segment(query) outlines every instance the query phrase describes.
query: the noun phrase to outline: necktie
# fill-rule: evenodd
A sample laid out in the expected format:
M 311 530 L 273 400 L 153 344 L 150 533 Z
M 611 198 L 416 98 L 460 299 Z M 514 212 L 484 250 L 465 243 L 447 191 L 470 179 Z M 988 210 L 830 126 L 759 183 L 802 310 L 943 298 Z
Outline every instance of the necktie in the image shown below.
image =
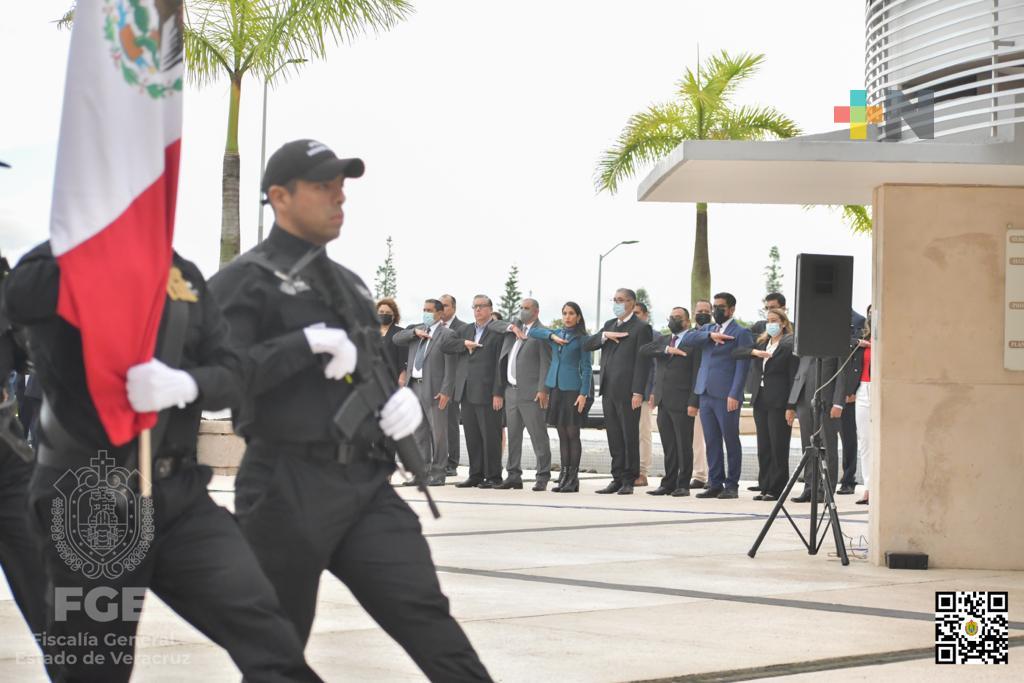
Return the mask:
M 427 340 L 425 339 L 420 339 L 419 345 L 418 345 L 414 360 L 414 369 L 418 371 L 422 369 L 425 355 Z
M 677 345 L 678 340 L 678 336 L 676 335 L 672 335 L 670 343 L 671 346 L 674 347 Z

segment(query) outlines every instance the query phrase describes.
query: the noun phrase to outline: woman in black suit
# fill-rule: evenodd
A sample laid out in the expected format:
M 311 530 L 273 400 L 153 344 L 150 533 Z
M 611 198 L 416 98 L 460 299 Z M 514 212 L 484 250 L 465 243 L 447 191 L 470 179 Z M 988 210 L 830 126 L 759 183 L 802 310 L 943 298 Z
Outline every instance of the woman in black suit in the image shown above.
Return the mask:
M 800 360 L 793 353 L 794 344 L 793 328 L 786 314 L 777 308 L 767 312 L 766 330 L 758 337 L 754 348 L 736 349 L 734 357 L 752 357 L 753 388 L 752 399 L 754 417 L 757 433 L 761 494 L 754 496 L 755 500 L 776 501 L 781 494 L 789 478 L 789 457 L 792 428 L 786 421 L 787 403 Z
M 403 329 L 399 324 L 400 316 L 397 303 L 391 298 L 384 298 L 377 302 L 377 311 L 380 322 L 381 343 L 384 354 L 393 373 L 400 384 L 404 385 L 407 360 L 407 354 L 393 343 L 393 336 Z

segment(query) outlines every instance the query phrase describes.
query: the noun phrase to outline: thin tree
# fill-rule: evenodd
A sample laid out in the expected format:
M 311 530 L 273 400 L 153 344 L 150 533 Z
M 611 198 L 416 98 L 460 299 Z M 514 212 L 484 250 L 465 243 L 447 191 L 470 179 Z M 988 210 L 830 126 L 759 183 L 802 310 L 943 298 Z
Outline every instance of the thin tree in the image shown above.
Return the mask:
M 778 247 L 773 245 L 770 249 L 769 254 L 769 262 L 764 271 L 765 275 L 765 295 L 782 291 L 782 285 L 783 275 L 780 263 L 780 255 Z M 765 316 L 763 309 L 759 314 L 764 318 Z
M 649 294 L 646 288 L 641 287 L 636 290 L 636 301 L 639 305 L 641 303 L 646 305 L 649 312 L 652 310 L 652 305 Z
M 382 265 L 377 268 L 375 280 L 375 298 L 379 299 L 384 298 L 393 298 L 397 297 L 397 272 L 394 265 L 393 254 L 393 239 L 389 235 L 386 240 L 386 258 Z
M 499 312 L 504 320 L 512 320 L 513 316 L 519 311 L 523 295 L 519 287 L 518 274 L 518 267 L 514 263 L 510 268 L 509 274 L 504 286 L 505 290 L 499 305 Z
M 209 85 L 226 76 L 230 89 L 226 139 L 222 170 L 222 210 L 220 260 L 222 266 L 240 253 L 239 202 L 239 117 L 243 80 L 250 73 L 263 81 L 277 74 L 276 80 L 299 72 L 298 63 L 325 58 L 330 47 L 370 31 L 389 30 L 413 11 L 409 0 L 186 0 L 184 38 L 186 71 L 190 81 L 200 86 Z M 73 7 L 56 23 L 66 28 L 73 20 Z
M 631 117 L 614 145 L 605 152 L 597 165 L 594 181 L 598 191 L 617 192 L 622 181 L 635 175 L 641 166 L 652 165 L 669 154 L 685 140 L 756 140 L 791 137 L 801 132 L 795 122 L 774 108 L 766 106 L 733 106 L 732 99 L 739 85 L 754 75 L 764 60 L 764 55 L 743 53 L 736 57 L 723 50 L 697 66 L 696 73 L 687 68 L 677 86 L 675 100 L 653 105 Z M 696 229 L 691 280 L 691 308 L 697 299 L 710 297 L 710 267 L 708 251 L 708 227 L 707 204 L 699 201 L 696 206 Z

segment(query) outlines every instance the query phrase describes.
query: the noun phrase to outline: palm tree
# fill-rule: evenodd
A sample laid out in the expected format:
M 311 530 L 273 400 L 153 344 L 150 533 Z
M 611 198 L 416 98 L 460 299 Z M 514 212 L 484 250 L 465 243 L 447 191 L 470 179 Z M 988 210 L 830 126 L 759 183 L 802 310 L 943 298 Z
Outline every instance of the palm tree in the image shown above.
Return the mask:
M 594 182 L 598 191 L 617 192 L 622 181 L 635 175 L 639 166 L 653 164 L 670 153 L 685 140 L 753 140 L 790 138 L 800 133 L 796 123 L 773 107 L 734 106 L 731 101 L 739 85 L 756 73 L 765 55 L 745 53 L 735 56 L 723 51 L 698 65 L 696 73 L 687 68 L 676 87 L 676 99 L 662 104 L 656 104 L 630 118 L 613 147 L 605 151 L 597 166 Z M 710 297 L 710 268 L 708 252 L 707 203 L 701 202 L 696 204 L 696 231 L 691 279 L 691 306 L 698 300 Z
M 244 76 L 251 73 L 263 80 L 289 70 L 279 68 L 287 63 L 293 74 L 298 72 L 297 64 L 314 59 L 323 59 L 331 45 L 350 40 L 368 30 L 389 30 L 413 11 L 409 0 L 186 0 L 184 40 L 187 73 L 191 81 L 200 86 L 209 85 L 226 76 L 230 83 L 227 137 L 223 160 L 222 185 L 222 212 L 220 262 L 222 266 L 238 255 L 240 248 L 239 212 L 239 173 L 240 163 L 238 137 L 239 109 Z M 65 27 L 73 21 L 74 7 L 56 23 Z

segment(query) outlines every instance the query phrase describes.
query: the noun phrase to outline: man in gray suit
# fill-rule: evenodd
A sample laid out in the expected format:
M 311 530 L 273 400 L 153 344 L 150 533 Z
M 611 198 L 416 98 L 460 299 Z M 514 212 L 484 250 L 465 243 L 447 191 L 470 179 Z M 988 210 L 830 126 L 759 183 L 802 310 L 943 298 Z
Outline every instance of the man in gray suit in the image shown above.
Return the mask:
M 457 468 L 460 463 L 460 404 L 453 400 L 447 410 L 448 428 L 448 457 L 446 469 L 446 476 L 457 476 Z M 453 332 L 458 332 L 468 324 L 456 317 L 456 298 L 449 294 L 445 294 L 440 297 L 442 307 L 441 318 L 444 326 Z
M 427 419 L 421 422 L 415 433 L 420 450 L 429 463 L 428 486 L 442 486 L 445 482 L 445 472 L 448 459 L 448 408 L 453 389 L 457 359 L 441 352 L 440 343 L 452 334 L 443 324 L 441 317 L 442 303 L 435 299 L 427 299 L 423 308 L 423 322 L 397 333 L 392 340 L 395 345 L 408 347 L 408 386 L 416 392 Z
M 826 383 L 835 375 L 841 363 L 840 358 L 826 358 L 821 360 L 821 377 L 817 377 L 817 364 L 814 357 L 801 357 L 788 403 L 786 417 L 791 426 L 795 416 L 799 421 L 803 453 L 810 447 L 814 424 L 812 402 L 814 395 L 821 383 Z M 831 488 L 835 490 L 839 463 L 838 456 L 838 439 L 844 402 L 844 373 L 841 373 L 820 391 L 820 399 L 826 410 L 825 422 L 822 433 L 826 451 L 826 465 Z M 810 486 L 811 478 L 808 470 L 804 475 L 804 489 L 800 495 L 792 498 L 792 502 L 811 502 Z M 823 491 L 819 495 L 819 501 L 823 500 Z
M 511 322 L 497 321 L 491 324 L 491 330 L 506 334 L 499 357 L 500 371 L 506 380 L 505 399 L 506 422 L 508 437 L 507 477 L 497 488 L 506 489 L 523 488 L 521 463 L 524 426 L 529 435 L 536 458 L 537 470 L 534 491 L 544 491 L 550 479 L 551 453 L 546 421 L 546 413 L 549 398 L 545 383 L 551 361 L 551 348 L 549 342 L 526 336 L 539 323 L 539 304 L 535 299 L 527 298 L 522 301 L 518 319 Z

